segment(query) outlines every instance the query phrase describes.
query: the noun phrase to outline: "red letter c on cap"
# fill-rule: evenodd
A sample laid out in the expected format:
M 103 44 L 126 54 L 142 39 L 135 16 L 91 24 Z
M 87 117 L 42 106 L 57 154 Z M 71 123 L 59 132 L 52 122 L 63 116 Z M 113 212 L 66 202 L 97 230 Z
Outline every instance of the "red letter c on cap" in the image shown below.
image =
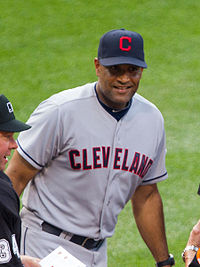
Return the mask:
M 120 38 L 120 49 L 124 51 L 129 51 L 131 48 L 130 44 L 128 47 L 123 47 L 123 41 L 126 40 L 129 42 L 127 43 L 131 43 L 131 37 L 123 36 Z

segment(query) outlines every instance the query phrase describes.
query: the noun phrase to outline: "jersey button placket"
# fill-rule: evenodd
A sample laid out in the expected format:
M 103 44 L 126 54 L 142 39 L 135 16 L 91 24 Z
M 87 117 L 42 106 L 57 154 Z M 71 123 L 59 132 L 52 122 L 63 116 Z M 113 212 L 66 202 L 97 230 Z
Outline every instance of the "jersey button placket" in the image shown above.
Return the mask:
M 107 233 L 106 228 L 109 217 L 108 214 L 108 210 L 110 205 L 112 201 L 112 184 L 118 174 L 117 174 L 113 164 L 114 164 L 115 154 L 116 149 L 120 144 L 120 137 L 119 132 L 121 125 L 121 119 L 117 124 L 113 140 L 112 152 L 111 157 L 110 163 L 111 161 L 110 168 L 106 192 L 103 206 L 101 218 L 100 227 L 101 234 L 102 238 L 105 238 L 104 233 Z

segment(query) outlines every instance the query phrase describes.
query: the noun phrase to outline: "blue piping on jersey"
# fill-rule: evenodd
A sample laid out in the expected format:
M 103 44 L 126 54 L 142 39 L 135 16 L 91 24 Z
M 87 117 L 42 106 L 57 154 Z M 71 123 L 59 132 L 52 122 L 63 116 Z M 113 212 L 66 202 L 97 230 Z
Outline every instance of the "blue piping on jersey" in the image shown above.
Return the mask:
M 40 167 L 44 167 L 44 166 L 35 161 L 29 154 L 24 151 L 19 142 L 17 138 L 17 142 L 20 148 L 26 156 L 27 156 L 36 164 Z
M 167 173 L 167 172 L 162 175 L 155 178 L 154 178 L 147 180 L 146 180 L 141 183 L 144 183 L 152 181 L 160 178 L 166 175 Z
M 25 254 L 26 250 L 26 236 L 28 228 L 29 227 L 26 227 L 24 235 L 24 254 L 22 255 L 26 255 L 26 252 Z

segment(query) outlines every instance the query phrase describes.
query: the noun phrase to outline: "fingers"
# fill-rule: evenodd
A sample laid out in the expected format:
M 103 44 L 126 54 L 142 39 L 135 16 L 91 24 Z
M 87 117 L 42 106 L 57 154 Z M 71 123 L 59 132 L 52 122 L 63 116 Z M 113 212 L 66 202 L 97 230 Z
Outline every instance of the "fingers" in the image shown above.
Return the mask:
M 30 256 L 25 255 L 21 255 L 21 260 L 24 266 L 25 267 L 41 267 L 40 263 L 39 265 L 40 260 L 39 258 L 35 258 Z

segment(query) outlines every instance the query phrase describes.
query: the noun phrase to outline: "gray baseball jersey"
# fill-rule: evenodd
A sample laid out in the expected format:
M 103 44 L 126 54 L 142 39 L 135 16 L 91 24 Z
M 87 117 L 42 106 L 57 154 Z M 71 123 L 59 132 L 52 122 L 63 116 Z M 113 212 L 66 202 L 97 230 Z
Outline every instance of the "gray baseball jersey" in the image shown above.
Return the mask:
M 136 93 L 127 114 L 118 121 L 105 110 L 99 102 L 94 89 L 95 83 L 91 83 L 72 89 L 66 90 L 52 96 L 40 104 L 33 113 L 28 121 L 32 128 L 28 131 L 22 132 L 18 137 L 19 152 L 29 163 L 40 171 L 33 180 L 29 182 L 23 197 L 23 205 L 45 221 L 64 230 L 72 233 L 97 239 L 101 239 L 112 236 L 117 220 L 117 216 L 134 193 L 138 186 L 156 183 L 168 177 L 165 166 L 165 135 L 163 118 L 159 110 L 151 103 Z

